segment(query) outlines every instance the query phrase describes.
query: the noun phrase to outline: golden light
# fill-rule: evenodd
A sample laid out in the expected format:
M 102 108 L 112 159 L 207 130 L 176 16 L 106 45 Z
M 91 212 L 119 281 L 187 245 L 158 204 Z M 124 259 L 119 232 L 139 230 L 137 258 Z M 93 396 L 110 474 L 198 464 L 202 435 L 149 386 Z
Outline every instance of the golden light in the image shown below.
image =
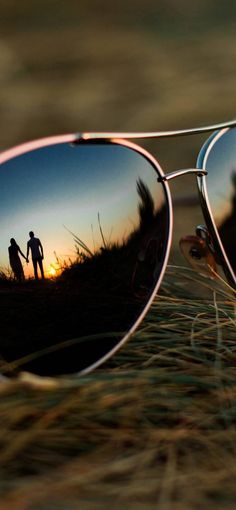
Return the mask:
M 55 277 L 56 275 L 56 269 L 52 266 L 51 265 L 48 271 L 49 277 Z

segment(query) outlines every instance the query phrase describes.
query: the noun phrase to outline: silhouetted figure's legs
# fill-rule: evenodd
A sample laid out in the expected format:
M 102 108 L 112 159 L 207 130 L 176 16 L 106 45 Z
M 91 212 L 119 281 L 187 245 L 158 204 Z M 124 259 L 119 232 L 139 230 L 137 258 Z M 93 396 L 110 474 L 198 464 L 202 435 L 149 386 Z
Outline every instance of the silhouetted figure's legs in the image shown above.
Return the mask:
M 37 259 L 33 259 L 32 262 L 33 262 L 34 272 L 35 279 L 39 280 L 38 279 L 38 275 L 37 264 Z
M 41 273 L 41 278 L 44 279 L 44 274 L 42 258 L 41 257 L 39 258 L 34 258 L 33 261 L 34 273 L 35 279 L 38 279 L 38 265 Z
M 41 274 L 42 279 L 44 279 L 44 273 L 42 259 L 41 257 L 39 260 L 38 258 L 38 262 Z

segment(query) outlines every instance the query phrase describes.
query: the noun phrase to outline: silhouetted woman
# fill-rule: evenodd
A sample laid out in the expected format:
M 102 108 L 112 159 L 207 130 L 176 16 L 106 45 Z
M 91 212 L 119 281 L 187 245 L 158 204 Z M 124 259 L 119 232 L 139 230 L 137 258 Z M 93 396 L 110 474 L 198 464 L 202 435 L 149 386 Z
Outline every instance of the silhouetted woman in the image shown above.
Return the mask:
M 16 242 L 14 238 L 10 238 L 10 245 L 8 249 L 10 265 L 14 274 L 14 277 L 19 281 L 25 280 L 24 279 L 24 273 L 22 264 L 19 255 L 20 254 L 27 262 L 28 260 L 22 252 Z

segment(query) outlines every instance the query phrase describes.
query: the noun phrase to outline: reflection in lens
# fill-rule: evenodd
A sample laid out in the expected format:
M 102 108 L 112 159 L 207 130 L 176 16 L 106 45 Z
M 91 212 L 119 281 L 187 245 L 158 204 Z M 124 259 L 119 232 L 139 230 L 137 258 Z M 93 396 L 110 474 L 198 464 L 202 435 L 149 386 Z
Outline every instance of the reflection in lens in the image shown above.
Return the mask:
M 61 144 L 35 150 L 10 160 L 1 166 L 0 179 L 0 230 L 1 234 L 0 257 L 0 299 L 1 321 L 0 347 L 2 372 L 14 372 L 14 365 L 9 363 L 15 360 L 21 360 L 16 370 L 27 370 L 44 375 L 66 374 L 81 371 L 95 362 L 111 350 L 136 321 L 146 304 L 159 277 L 166 251 L 168 232 L 168 217 L 165 193 L 151 164 L 137 152 L 116 144 Z
M 224 248 L 231 265 L 236 274 L 236 259 L 234 242 L 236 235 L 236 129 L 229 130 L 220 137 L 213 146 L 206 159 L 206 170 L 208 171 L 207 180 L 207 190 L 212 211 L 215 222 Z

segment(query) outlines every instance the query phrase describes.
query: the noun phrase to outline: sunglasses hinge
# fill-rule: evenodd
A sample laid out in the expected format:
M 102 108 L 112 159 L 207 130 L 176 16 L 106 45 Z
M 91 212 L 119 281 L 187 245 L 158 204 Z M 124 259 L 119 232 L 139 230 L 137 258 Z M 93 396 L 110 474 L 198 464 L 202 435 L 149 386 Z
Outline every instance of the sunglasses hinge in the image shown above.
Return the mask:
M 207 175 L 207 171 L 203 169 L 195 168 L 189 168 L 187 169 L 182 169 L 166 174 L 165 175 L 158 178 L 158 182 L 167 181 L 185 175 L 190 174 L 194 174 L 199 177 L 200 176 L 202 176 Z

